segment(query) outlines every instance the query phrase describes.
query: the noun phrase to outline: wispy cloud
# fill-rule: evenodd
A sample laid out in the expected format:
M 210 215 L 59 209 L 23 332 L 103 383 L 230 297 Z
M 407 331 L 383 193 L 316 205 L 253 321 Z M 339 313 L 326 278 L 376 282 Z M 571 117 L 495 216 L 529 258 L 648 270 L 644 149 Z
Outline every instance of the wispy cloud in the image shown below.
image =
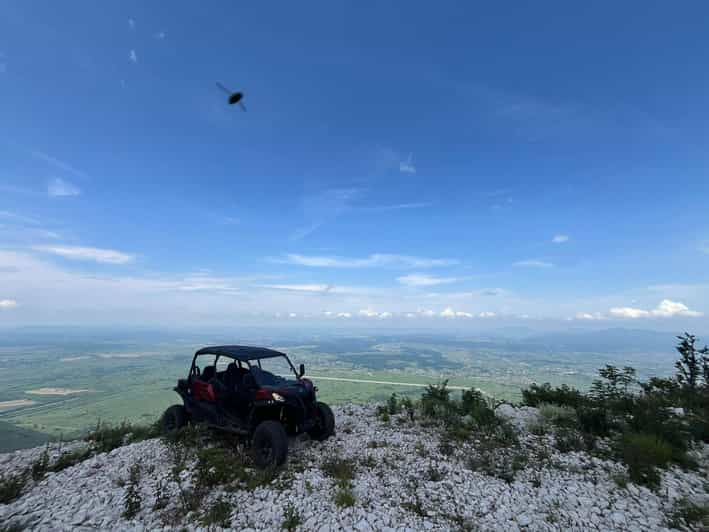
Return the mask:
M 634 319 L 638 318 L 653 317 L 658 317 L 667 318 L 676 316 L 693 317 L 702 317 L 703 313 L 689 309 L 685 304 L 667 299 L 663 299 L 655 309 L 649 310 L 631 307 L 617 307 L 611 308 L 609 312 L 613 317 Z
M 38 150 L 30 150 L 31 155 L 67 172 L 84 179 L 88 179 L 89 175 L 85 172 L 74 167 L 70 164 Z
M 565 243 L 569 241 L 569 236 L 564 234 L 557 234 L 552 238 L 552 242 L 558 244 Z
M 300 292 L 318 293 L 322 294 L 330 292 L 334 290 L 333 285 L 323 284 L 274 284 L 270 285 L 265 285 L 262 287 L 270 289 Z
M 365 207 L 361 207 L 360 210 L 376 212 L 392 211 L 397 210 L 418 209 L 430 207 L 433 204 L 429 202 L 413 202 L 409 203 L 405 203 L 390 205 L 381 206 Z
M 126 264 L 134 261 L 135 257 L 131 255 L 116 250 L 88 247 L 70 246 L 33 246 L 35 250 L 60 256 L 68 259 L 88 261 L 111 264 Z
M 575 315 L 575 319 L 579 320 L 592 321 L 596 321 L 605 319 L 605 316 L 598 312 L 591 313 L 585 312 L 580 312 Z
M 360 268 L 394 266 L 413 268 L 427 268 L 449 266 L 458 264 L 458 260 L 446 259 L 438 259 L 392 254 L 372 254 L 363 258 L 346 258 L 334 256 L 309 256 L 297 254 L 287 254 L 284 259 L 274 259 L 278 262 L 310 267 L 351 268 Z
M 128 18 L 128 26 L 130 30 L 135 30 L 136 24 L 135 19 L 131 18 Z
M 0 299 L 0 310 L 7 309 L 9 309 L 17 307 L 18 305 L 17 301 L 13 299 Z
M 352 209 L 352 202 L 362 194 L 362 190 L 354 187 L 348 188 L 337 188 L 324 190 L 313 194 L 309 194 L 304 196 L 301 203 L 303 213 L 308 222 L 304 227 L 295 231 L 291 237 L 292 240 L 299 240 L 304 238 L 325 224 L 331 221 Z
M 554 267 L 554 264 L 550 262 L 534 259 L 526 259 L 528 260 L 523 260 L 515 262 L 513 266 L 519 267 L 534 268 L 538 268 L 542 269 Z
M 60 178 L 54 178 L 47 184 L 47 192 L 50 197 L 57 197 L 76 196 L 81 194 L 81 190 L 75 185 Z
M 129 55 L 129 60 L 134 63 L 137 63 L 138 61 L 137 55 L 135 50 L 133 49 L 131 49 Z
M 167 34 L 165 31 L 158 31 L 153 35 L 156 40 L 163 40 L 166 38 Z
M 424 274 L 409 274 L 409 275 L 397 277 L 397 282 L 410 287 L 425 287 L 458 282 L 459 278 L 447 277 L 441 277 Z
M 399 171 L 402 173 L 412 174 L 416 174 L 416 168 L 413 162 L 413 154 L 409 152 L 407 159 L 399 162 Z
M 40 223 L 38 220 L 8 211 L 0 211 L 0 218 L 3 218 L 7 219 L 24 224 L 33 225 L 39 225 Z

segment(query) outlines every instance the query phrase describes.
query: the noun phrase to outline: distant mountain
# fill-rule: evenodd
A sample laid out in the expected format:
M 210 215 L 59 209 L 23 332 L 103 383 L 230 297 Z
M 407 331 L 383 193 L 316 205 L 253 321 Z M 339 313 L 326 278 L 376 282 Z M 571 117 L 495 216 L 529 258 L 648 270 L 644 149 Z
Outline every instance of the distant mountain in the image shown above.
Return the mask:
M 596 331 L 589 331 L 583 330 L 537 334 L 526 337 L 523 341 L 531 345 L 547 347 L 556 350 L 570 352 L 585 352 L 608 353 L 630 352 L 635 353 L 643 352 L 656 354 L 665 353 L 673 355 L 678 333 L 663 332 L 633 329 L 614 328 Z

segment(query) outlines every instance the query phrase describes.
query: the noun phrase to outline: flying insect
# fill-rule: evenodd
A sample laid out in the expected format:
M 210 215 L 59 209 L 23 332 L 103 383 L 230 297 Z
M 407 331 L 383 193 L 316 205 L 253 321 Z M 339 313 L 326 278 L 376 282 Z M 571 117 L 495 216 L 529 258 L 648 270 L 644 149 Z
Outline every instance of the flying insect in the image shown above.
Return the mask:
M 244 96 L 243 92 L 233 92 L 225 87 L 221 83 L 217 82 L 216 84 L 218 88 L 230 96 L 228 98 L 228 103 L 231 105 L 238 104 L 244 112 L 246 108 L 242 101 Z

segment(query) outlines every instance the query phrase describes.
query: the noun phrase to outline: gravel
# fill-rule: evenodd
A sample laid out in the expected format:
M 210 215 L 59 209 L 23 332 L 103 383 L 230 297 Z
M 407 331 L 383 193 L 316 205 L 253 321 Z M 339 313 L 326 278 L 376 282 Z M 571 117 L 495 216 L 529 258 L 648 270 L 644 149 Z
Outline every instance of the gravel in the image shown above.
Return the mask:
M 697 472 L 673 468 L 663 472 L 661 487 L 655 491 L 630 483 L 623 489 L 612 479 L 625 471 L 623 465 L 580 452 L 561 453 L 554 449 L 552 436 L 534 436 L 525 430 L 537 417 L 536 409 L 501 406 L 496 413 L 520 429 L 520 448 L 530 457 L 508 481 L 465 466 L 477 451 L 474 444 L 454 444 L 452 455 L 440 454 L 440 430 L 410 422 L 405 416 L 393 416 L 387 424 L 377 418 L 372 406 L 346 405 L 335 408 L 337 434 L 325 442 L 314 442 L 304 436 L 291 441 L 287 466 L 272 483 L 250 490 L 216 488 L 202 500 L 202 509 L 221 496 L 232 504 L 231 528 L 244 531 L 281 530 L 286 508 L 291 504 L 300 515 L 298 530 L 323 532 L 340 530 L 401 532 L 456 530 L 544 531 L 559 530 L 668 530 L 666 517 L 680 498 L 707 502 L 705 483 L 709 453 L 706 445 L 698 454 L 701 466 Z M 21 498 L 0 507 L 0 523 L 19 523 L 36 530 L 178 530 L 208 530 L 200 525 L 200 510 L 182 516 L 178 484 L 172 480 L 170 452 L 161 440 L 154 439 L 119 447 L 36 481 L 29 479 Z M 322 462 L 335 456 L 355 460 L 355 475 L 350 487 L 356 501 L 353 507 L 341 508 L 334 503 L 339 485 L 321 471 Z M 21 473 L 40 457 L 43 447 L 0 455 L 0 476 Z M 137 488 L 141 501 L 140 511 L 130 521 L 122 517 L 130 467 L 140 462 L 142 474 Z M 166 494 L 167 507 L 154 511 L 160 489 Z M 193 484 L 189 467 L 182 473 L 183 487 Z M 64 443 L 63 450 L 87 445 L 83 442 Z M 61 451 L 53 444 L 49 453 L 55 460 Z

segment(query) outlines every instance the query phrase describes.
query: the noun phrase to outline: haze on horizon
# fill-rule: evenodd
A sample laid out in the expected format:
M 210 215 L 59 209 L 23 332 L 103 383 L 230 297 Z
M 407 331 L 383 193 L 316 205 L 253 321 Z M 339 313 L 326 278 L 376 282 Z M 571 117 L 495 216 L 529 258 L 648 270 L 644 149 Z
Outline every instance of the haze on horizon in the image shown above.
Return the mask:
M 485 6 L 449 2 L 363 5 L 335 2 L 265 5 L 171 3 L 169 9 L 140 2 L 64 3 L 3 1 L 0 16 L 0 327 L 73 324 L 90 325 L 321 325 L 478 330 L 514 325 L 536 328 L 614 327 L 709 331 L 709 217 L 703 199 L 708 198 L 709 56 L 706 3 L 650 5 L 646 2 Z M 215 82 L 245 92 L 246 113 L 227 105 Z

